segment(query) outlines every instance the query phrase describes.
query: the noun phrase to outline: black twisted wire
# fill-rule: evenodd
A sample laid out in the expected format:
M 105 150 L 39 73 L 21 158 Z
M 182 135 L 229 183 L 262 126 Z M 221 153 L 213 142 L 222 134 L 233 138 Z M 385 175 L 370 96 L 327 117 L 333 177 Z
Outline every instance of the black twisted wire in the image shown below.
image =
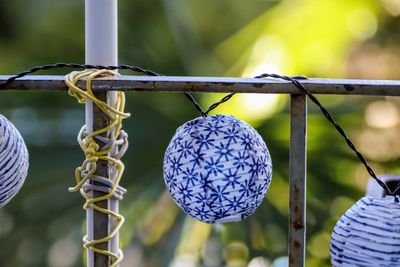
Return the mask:
M 344 139 L 348 146 L 356 155 L 365 167 L 367 171 L 388 194 L 393 195 L 400 189 L 400 185 L 392 192 L 388 186 L 384 182 L 379 179 L 374 171 L 365 158 L 357 149 L 341 126 L 337 123 L 330 113 L 322 105 L 316 97 L 309 92 L 299 80 L 303 80 L 308 79 L 307 77 L 302 75 L 298 75 L 291 77 L 287 76 L 283 76 L 276 74 L 262 74 L 253 78 L 273 78 L 285 80 L 293 83 L 293 84 L 310 98 L 312 102 L 316 104 L 320 109 L 323 114 L 333 125 L 339 133 Z M 219 101 L 213 104 L 209 107 L 205 113 L 207 114 L 221 104 L 227 101 L 233 97 L 237 93 L 230 93 L 224 97 Z
M 329 112 L 322 105 L 316 97 L 309 92 L 299 80 L 307 79 L 307 77 L 301 75 L 297 75 L 292 77 L 275 74 L 262 74 L 253 78 L 272 78 L 285 80 L 290 82 L 311 99 L 311 101 L 317 105 L 323 114 L 331 123 L 344 139 L 348 146 L 356 155 L 363 164 L 368 172 L 389 195 L 395 195 L 400 188 L 400 185 L 392 192 L 386 184 L 378 178 L 374 171 L 365 158 L 357 149 L 343 129 L 335 120 Z M 11 77 L 5 82 L 0 85 L 0 87 L 10 83 L 21 77 L 43 70 L 47 70 L 57 68 L 68 68 L 79 69 L 84 68 L 88 69 L 129 70 L 145 74 L 149 76 L 164 76 L 153 71 L 130 65 L 106 66 L 86 64 L 64 63 L 56 63 L 54 64 L 48 64 L 34 67 L 28 70 L 19 73 Z M 231 99 L 236 93 L 231 93 L 222 98 L 221 100 L 213 104 L 204 112 L 199 104 L 191 94 L 187 92 L 184 92 L 185 96 L 188 98 L 203 117 L 207 117 L 208 113 L 223 103 Z
M 0 85 L 0 87 L 4 86 L 16 80 L 17 79 L 36 72 L 44 70 L 64 68 L 79 69 L 92 69 L 123 70 L 130 70 L 135 72 L 142 73 L 149 76 L 164 76 L 153 71 L 149 70 L 136 66 L 129 65 L 107 66 L 87 64 L 65 63 L 56 63 L 54 64 L 47 64 L 33 67 L 25 71 L 23 71 L 11 77 L 6 81 Z M 195 107 L 197 111 L 199 111 L 203 117 L 206 117 L 207 115 L 202 109 L 199 103 L 195 99 L 189 92 L 184 92 L 185 96 L 190 100 Z
M 219 101 L 210 105 L 210 106 L 205 112 L 208 116 L 208 113 L 217 107 L 221 104 L 226 102 L 232 98 L 236 93 L 230 93 L 225 96 Z M 297 79 L 307 79 L 307 77 L 302 75 L 295 75 L 297 76 L 292 76 L 292 78 Z M 253 78 L 263 78 L 257 76 Z
M 208 116 L 208 113 L 217 107 L 221 104 L 228 101 L 229 100 L 237 93 L 231 93 L 225 96 L 219 101 L 215 103 L 214 103 L 211 105 L 210 106 L 205 112 Z
M 323 114 L 328 120 L 336 129 L 339 133 L 344 139 L 350 149 L 356 154 L 358 158 L 364 165 L 368 172 L 385 191 L 390 195 L 394 195 L 399 188 L 400 190 L 400 185 L 393 193 L 390 189 L 384 182 L 379 179 L 372 168 L 368 163 L 364 156 L 361 154 L 342 128 L 335 120 L 325 107 L 324 108 L 317 98 L 309 92 L 299 80 L 300 79 L 308 79 L 304 76 L 295 76 L 291 77 L 274 74 L 262 74 L 254 78 L 273 78 L 285 80 L 290 82 L 294 85 L 309 97 L 313 103 L 317 105 Z

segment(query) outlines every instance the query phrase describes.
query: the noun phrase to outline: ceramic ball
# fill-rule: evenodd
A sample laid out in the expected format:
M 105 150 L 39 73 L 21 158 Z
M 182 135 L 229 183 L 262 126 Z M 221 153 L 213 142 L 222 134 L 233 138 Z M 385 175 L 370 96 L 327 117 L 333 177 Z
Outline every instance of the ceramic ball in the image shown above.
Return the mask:
M 331 262 L 334 267 L 345 266 L 400 266 L 400 203 L 392 196 L 384 197 L 364 197 L 351 207 L 340 219 L 334 228 L 331 238 Z
M 27 149 L 23 139 L 18 131 L 11 122 L 1 115 L 0 116 L 0 208 L 4 206 L 18 193 L 24 182 L 28 172 L 29 158 Z
M 272 171 L 272 164 L 269 152 L 265 143 L 255 129 L 248 124 L 232 116 L 226 115 L 214 115 L 206 117 L 200 117 L 186 123 L 178 128 L 165 152 L 163 171 L 165 183 L 174 201 L 182 208 L 184 212 L 201 221 L 208 223 L 222 223 L 239 221 L 254 213 L 265 197 L 271 181 Z

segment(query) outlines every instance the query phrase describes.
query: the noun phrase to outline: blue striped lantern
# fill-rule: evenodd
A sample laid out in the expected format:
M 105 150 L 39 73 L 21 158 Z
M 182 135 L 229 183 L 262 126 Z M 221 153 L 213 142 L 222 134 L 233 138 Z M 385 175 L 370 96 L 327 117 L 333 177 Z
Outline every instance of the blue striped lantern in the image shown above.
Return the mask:
M 27 175 L 29 162 L 28 152 L 23 139 L 18 131 L 11 122 L 7 120 L 4 116 L 0 115 L 0 208 L 6 205 L 18 192 L 22 186 Z
M 253 127 L 242 121 L 228 115 L 215 115 L 207 117 L 200 117 L 186 123 L 177 129 L 165 153 L 163 171 L 165 183 L 175 202 L 182 208 L 184 212 L 201 221 L 208 223 L 222 223 L 238 221 L 250 216 L 262 202 L 268 190 L 272 174 L 272 165 L 270 155 L 266 145 L 262 138 Z
M 396 198 L 392 196 L 384 197 L 363 197 L 342 216 L 334 228 L 331 238 L 331 262 L 334 267 L 345 266 L 385 267 L 394 266 L 400 266 L 400 204 Z

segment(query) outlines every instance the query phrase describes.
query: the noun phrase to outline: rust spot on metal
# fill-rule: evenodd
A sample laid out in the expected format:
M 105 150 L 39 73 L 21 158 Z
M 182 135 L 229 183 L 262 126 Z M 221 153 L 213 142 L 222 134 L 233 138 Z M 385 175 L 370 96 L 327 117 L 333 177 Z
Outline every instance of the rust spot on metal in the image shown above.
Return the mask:
M 234 87 L 236 84 L 237 83 L 229 82 L 216 82 L 215 85 L 217 85 L 225 87 L 232 87 L 230 86 Z
M 293 228 L 297 231 L 302 230 L 304 228 L 304 224 L 302 222 L 294 221 L 293 224 Z
M 346 91 L 353 91 L 354 89 L 354 87 L 352 85 L 344 84 L 344 87 Z
M 140 81 L 140 83 L 146 84 L 151 82 L 153 81 L 149 81 L 143 80 L 144 81 Z
M 294 215 L 293 218 L 294 219 L 292 223 L 293 228 L 297 231 L 304 229 L 303 218 L 303 207 L 302 207 L 296 203 L 293 208 Z M 293 199 L 295 200 L 299 200 L 300 192 L 300 188 L 296 185 L 294 185 L 293 188 Z
M 291 242 L 293 246 L 296 250 L 290 251 L 289 256 L 289 266 L 300 266 L 297 264 L 301 264 L 299 254 L 297 253 L 301 247 L 301 243 L 297 240 L 292 240 Z M 302 264 L 301 266 L 303 266 Z
M 289 265 L 292 266 L 294 265 L 295 261 L 293 260 L 295 260 L 293 256 L 291 255 L 289 255 Z
M 260 83 L 255 83 L 252 85 L 256 88 L 261 88 L 266 84 Z

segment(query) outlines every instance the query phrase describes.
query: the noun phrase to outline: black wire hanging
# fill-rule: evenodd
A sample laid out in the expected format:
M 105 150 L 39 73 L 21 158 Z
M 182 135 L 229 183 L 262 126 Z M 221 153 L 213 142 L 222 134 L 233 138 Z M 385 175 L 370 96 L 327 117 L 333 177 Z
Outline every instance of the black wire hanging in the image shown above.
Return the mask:
M 391 191 L 389 187 L 382 181 L 378 177 L 363 155 L 356 147 L 347 135 L 343 128 L 339 125 L 328 111 L 319 101 L 316 97 L 309 92 L 301 82 L 301 80 L 309 79 L 306 76 L 298 75 L 292 77 L 275 74 L 269 74 L 265 73 L 254 77 L 259 79 L 266 78 L 271 78 L 284 80 L 291 83 L 303 93 L 307 95 L 312 102 L 317 105 L 325 117 L 335 128 L 345 141 L 347 145 L 356 155 L 373 179 L 386 191 L 388 195 L 396 195 L 400 189 L 400 185 L 398 185 L 394 191 Z M 59 68 L 84 69 L 130 70 L 135 72 L 142 73 L 149 76 L 164 76 L 153 71 L 130 65 L 106 66 L 85 64 L 67 63 L 56 63 L 54 64 L 48 64 L 34 67 L 25 71 L 19 73 L 11 77 L 5 82 L 0 85 L 0 87 L 4 86 L 16 80 L 17 79 L 39 71 Z M 209 107 L 205 112 L 201 107 L 192 94 L 188 92 L 183 92 L 189 101 L 193 104 L 195 108 L 203 117 L 207 117 L 209 113 L 220 105 L 230 100 L 236 93 L 232 93 L 228 94 L 218 101 L 209 106 Z M 394 198 L 398 201 L 398 198 Z

